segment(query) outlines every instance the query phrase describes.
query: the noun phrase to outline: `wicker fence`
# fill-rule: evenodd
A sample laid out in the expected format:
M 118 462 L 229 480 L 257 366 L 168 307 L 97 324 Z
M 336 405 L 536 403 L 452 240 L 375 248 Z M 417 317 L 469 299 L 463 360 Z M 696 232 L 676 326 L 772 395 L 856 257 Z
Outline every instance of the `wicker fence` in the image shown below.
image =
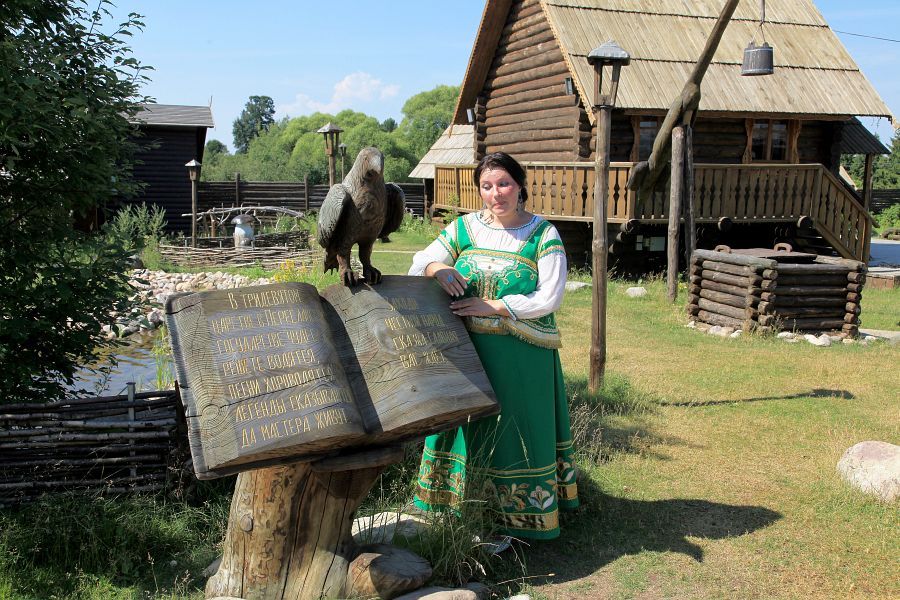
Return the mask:
M 243 181 L 238 174 L 234 182 L 200 182 L 198 190 L 198 210 L 202 212 L 211 208 L 260 205 L 279 206 L 305 212 L 319 209 L 329 189 L 329 185 L 309 185 L 305 182 L 259 182 Z M 412 210 L 414 214 L 421 217 L 424 213 L 424 185 L 420 183 L 399 183 L 405 195 L 407 209 Z
M 156 391 L 101 397 L 70 399 L 53 403 L 0 405 L 0 505 L 16 504 L 32 499 L 43 493 L 73 490 L 90 490 L 103 493 L 123 493 L 164 489 L 170 473 L 178 472 L 186 456 L 187 434 L 179 425 L 182 421 L 180 399 L 176 391 Z

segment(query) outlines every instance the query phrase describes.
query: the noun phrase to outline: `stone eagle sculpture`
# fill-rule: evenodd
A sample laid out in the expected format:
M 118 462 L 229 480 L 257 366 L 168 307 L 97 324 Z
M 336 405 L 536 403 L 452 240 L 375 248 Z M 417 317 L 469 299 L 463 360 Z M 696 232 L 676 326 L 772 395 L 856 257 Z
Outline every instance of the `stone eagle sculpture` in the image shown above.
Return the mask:
M 333 185 L 323 202 L 318 217 L 317 241 L 325 250 L 324 271 L 338 269 L 341 282 L 347 286 L 355 286 L 358 280 L 350 265 L 351 247 L 358 243 L 360 261 L 363 266 L 362 277 L 368 284 L 378 284 L 381 279 L 381 273 L 371 265 L 371 255 L 374 242 L 398 229 L 402 221 L 405 208 L 405 197 L 400 187 L 392 183 L 385 184 L 383 176 L 384 156 L 377 148 L 369 147 L 361 151 L 342 183 Z

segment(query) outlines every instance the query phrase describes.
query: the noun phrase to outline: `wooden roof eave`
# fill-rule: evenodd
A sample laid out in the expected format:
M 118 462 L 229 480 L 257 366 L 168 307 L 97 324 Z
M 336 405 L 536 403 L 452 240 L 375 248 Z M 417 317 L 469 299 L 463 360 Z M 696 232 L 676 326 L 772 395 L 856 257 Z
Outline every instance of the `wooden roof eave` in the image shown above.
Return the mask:
M 454 111 L 452 123 L 457 124 L 467 124 L 465 110 L 474 106 L 477 97 L 482 88 L 491 64 L 492 59 L 498 45 L 507 16 L 512 5 L 512 0 L 486 0 L 485 6 L 461 88 Z

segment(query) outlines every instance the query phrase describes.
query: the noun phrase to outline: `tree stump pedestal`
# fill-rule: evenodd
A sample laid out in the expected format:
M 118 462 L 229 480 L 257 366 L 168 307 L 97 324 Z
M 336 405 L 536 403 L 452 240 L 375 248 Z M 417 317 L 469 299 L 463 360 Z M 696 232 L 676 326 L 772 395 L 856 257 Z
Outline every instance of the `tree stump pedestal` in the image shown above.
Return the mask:
M 230 511 L 221 564 L 206 586 L 206 598 L 229 597 L 256 600 L 346 598 L 349 591 L 348 567 L 359 551 L 350 534 L 355 512 L 384 468 L 402 459 L 402 449 L 398 447 L 375 450 L 312 462 L 293 463 L 243 472 L 238 475 Z

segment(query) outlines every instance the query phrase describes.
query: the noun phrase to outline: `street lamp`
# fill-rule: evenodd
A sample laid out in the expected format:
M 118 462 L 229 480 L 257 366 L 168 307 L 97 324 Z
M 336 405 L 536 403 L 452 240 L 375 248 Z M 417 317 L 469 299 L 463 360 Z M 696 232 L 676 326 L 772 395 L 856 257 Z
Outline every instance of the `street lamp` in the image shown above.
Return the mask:
M 341 180 L 343 181 L 345 174 L 345 158 L 347 150 L 346 144 L 342 143 L 338 147 L 339 153 L 341 160 Z
M 184 165 L 187 168 L 191 184 L 192 215 L 191 228 L 191 243 L 192 247 L 196 247 L 198 198 L 198 186 L 201 164 L 195 158 Z
M 336 177 L 335 174 L 335 152 L 338 146 L 340 134 L 343 130 L 330 122 L 316 132 L 323 134 L 325 140 L 326 150 L 326 155 L 328 158 L 329 186 L 334 186 Z
M 595 181 L 593 201 L 592 279 L 594 295 L 592 305 L 592 341 L 590 354 L 589 391 L 596 392 L 602 383 L 606 358 L 606 312 L 608 245 L 607 236 L 607 207 L 610 154 L 611 114 L 616 102 L 621 67 L 630 64 L 630 55 L 614 42 L 610 40 L 590 52 L 587 57 L 595 72 L 592 107 L 594 112 L 597 131 L 595 158 Z

